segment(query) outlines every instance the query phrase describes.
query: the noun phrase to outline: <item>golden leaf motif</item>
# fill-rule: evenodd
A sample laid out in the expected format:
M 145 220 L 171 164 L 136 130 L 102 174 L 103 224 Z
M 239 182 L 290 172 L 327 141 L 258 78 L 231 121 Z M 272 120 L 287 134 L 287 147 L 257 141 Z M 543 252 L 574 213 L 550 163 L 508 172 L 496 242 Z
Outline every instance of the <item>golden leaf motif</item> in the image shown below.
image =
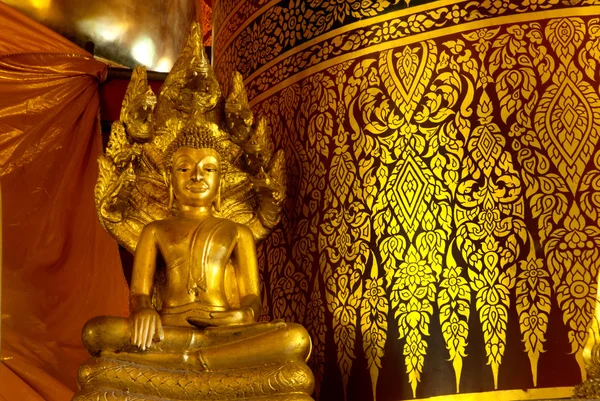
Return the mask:
M 554 77 L 553 82 L 542 96 L 535 117 L 535 123 L 540 141 L 547 150 L 550 157 L 572 192 L 576 191 L 586 166 L 591 157 L 599 138 L 600 130 L 598 123 L 600 119 L 600 99 L 590 84 L 582 80 L 582 74 L 571 65 L 568 70 L 560 65 Z
M 373 391 L 373 399 L 376 400 L 376 390 L 379 372 L 382 366 L 381 363 L 387 338 L 387 327 L 388 329 L 387 315 L 389 308 L 388 302 L 383 285 L 383 278 L 376 278 L 366 279 L 361 306 L 361 332 L 363 339 L 363 347 L 367 360 Z M 372 271 L 377 272 L 376 266 L 373 266 Z
M 395 213 L 395 217 L 406 233 L 411 241 L 414 236 L 421 220 L 432 198 L 434 190 L 433 177 L 431 173 L 426 167 L 423 162 L 408 152 L 404 153 L 404 160 L 400 161 L 390 175 L 387 187 L 389 192 L 387 194 L 387 200 Z
M 325 157 L 329 157 L 329 143 L 332 135 L 333 117 L 328 112 L 323 114 L 317 114 L 309 123 L 309 138 L 311 138 L 312 145 L 315 146 L 316 150 Z
M 551 287 L 548 280 L 550 276 L 544 267 L 544 260 L 536 258 L 533 243 L 533 239 L 529 237 L 530 249 L 528 259 L 518 262 L 519 270 L 516 285 L 516 308 L 519 315 L 519 323 L 524 345 L 529 358 L 534 386 L 537 386 L 537 365 L 540 354 L 544 352 L 545 335 L 547 330 L 551 303 L 550 299 L 551 293 Z
M 459 182 L 456 197 L 458 204 L 455 209 L 455 223 L 457 227 L 457 245 L 469 267 L 468 273 L 472 290 L 476 298 L 476 308 L 479 314 L 486 347 L 486 355 L 494 377 L 494 387 L 497 388 L 499 368 L 506 348 L 506 328 L 508 319 L 509 295 L 514 283 L 516 266 L 514 264 L 519 256 L 520 248 L 520 240 L 525 230 L 519 189 L 521 185 L 509 154 L 505 150 L 505 140 L 491 117 L 493 115 L 489 98 L 484 90 L 477 107 L 479 126 L 475 127 L 467 142 L 469 154 L 463 161 L 463 173 L 466 177 Z M 491 55 L 492 59 L 501 53 L 500 45 L 517 48 L 524 33 L 508 27 L 509 33 L 499 36 L 494 45 L 498 49 Z
M 586 173 L 582 179 L 581 186 L 581 206 L 582 210 L 587 216 L 593 220 L 597 220 L 600 215 L 600 152 L 596 152 L 594 163 L 595 168 Z
M 600 19 L 594 18 L 588 22 L 588 38 L 586 38 L 585 49 L 581 51 L 578 58 L 580 63 L 584 68 L 586 74 L 590 80 L 597 80 L 598 70 L 598 66 L 600 63 Z
M 455 373 L 456 387 L 457 394 L 460 390 L 460 383 L 462 370 L 463 360 L 466 356 L 467 339 L 469 331 L 468 325 L 470 313 L 471 290 L 466 280 L 461 276 L 462 272 L 462 268 L 458 266 L 452 254 L 452 246 L 449 246 L 445 261 L 447 266 L 442 270 L 442 278 L 440 284 L 440 289 L 437 295 L 437 301 L 442 332 L 449 354 L 449 360 L 452 362 Z
M 346 390 L 351 368 L 355 358 L 354 349 L 356 338 L 357 312 L 361 295 L 360 292 L 360 286 L 353 288 L 352 281 L 348 275 L 351 269 L 344 260 L 336 270 L 326 278 L 328 301 L 329 308 L 333 315 L 333 331 L 334 337 L 337 347 L 337 356 L 338 362 L 342 375 L 344 394 L 346 394 Z
M 356 178 L 355 166 L 348 152 L 348 146 L 344 146 L 342 147 L 336 147 L 331 163 L 331 168 L 329 176 L 330 180 L 330 186 L 326 193 L 326 198 L 330 205 L 335 208 L 339 205 L 345 203 L 351 191 L 351 186 L 356 185 L 355 176 Z
M 564 222 L 564 228 L 555 229 L 545 246 L 545 250 L 552 279 L 558 302 L 563 312 L 563 322 L 569 326 L 569 340 L 572 350 L 581 369 L 582 378 L 585 378 L 585 373 L 582 355 L 588 328 L 591 322 L 596 303 L 597 286 L 592 278 L 597 276 L 600 266 L 600 231 L 598 227 L 588 226 L 578 207 L 573 203 Z
M 383 82 L 396 106 L 407 121 L 410 121 L 417 105 L 424 92 L 426 86 L 431 78 L 437 57 L 437 49 L 433 42 L 422 42 L 419 47 L 411 48 L 407 46 L 397 53 L 391 50 L 382 52 L 379 61 L 379 69 Z
M 586 28 L 582 19 L 578 18 L 562 18 L 549 21 L 545 29 L 546 36 L 560 60 L 564 65 L 568 65 L 575 54 L 576 49 L 580 47 L 584 39 L 586 32 Z

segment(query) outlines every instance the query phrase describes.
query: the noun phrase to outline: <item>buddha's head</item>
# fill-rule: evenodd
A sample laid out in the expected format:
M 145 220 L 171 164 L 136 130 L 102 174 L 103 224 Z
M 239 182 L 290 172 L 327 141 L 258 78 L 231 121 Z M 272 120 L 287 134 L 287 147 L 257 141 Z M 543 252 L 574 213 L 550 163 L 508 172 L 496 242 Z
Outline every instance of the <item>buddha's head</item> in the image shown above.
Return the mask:
M 169 146 L 165 154 L 170 172 L 169 199 L 169 210 L 172 206 L 175 199 L 178 206 L 201 207 L 209 207 L 213 205 L 218 212 L 220 208 L 220 188 L 222 169 L 221 147 L 213 137 L 209 129 L 201 126 L 193 126 L 184 129 L 181 133 Z

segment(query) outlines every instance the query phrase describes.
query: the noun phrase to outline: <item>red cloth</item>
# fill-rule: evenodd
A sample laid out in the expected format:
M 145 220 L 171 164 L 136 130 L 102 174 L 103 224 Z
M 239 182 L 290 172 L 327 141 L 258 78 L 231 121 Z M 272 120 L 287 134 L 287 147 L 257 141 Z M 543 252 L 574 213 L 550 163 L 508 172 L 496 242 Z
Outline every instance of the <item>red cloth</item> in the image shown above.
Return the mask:
M 128 290 L 123 276 L 116 242 L 102 229 L 97 220 L 93 196 L 98 167 L 96 160 L 102 150 L 98 118 L 98 83 L 105 79 L 107 68 L 84 51 L 57 34 L 33 21 L 0 2 L 0 25 L 2 32 L 0 43 L 0 181 L 2 192 L 3 263 L 2 268 L 2 362 L 0 366 L 0 400 L 70 400 L 76 387 L 77 368 L 87 357 L 80 340 L 81 328 L 89 318 L 99 315 L 127 316 Z

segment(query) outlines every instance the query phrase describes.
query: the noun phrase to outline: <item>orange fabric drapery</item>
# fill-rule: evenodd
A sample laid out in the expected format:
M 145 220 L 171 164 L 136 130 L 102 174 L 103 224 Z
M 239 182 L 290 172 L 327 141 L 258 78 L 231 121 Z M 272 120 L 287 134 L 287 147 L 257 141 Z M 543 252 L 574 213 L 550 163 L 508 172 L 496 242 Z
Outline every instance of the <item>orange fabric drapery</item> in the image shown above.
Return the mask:
M 2 32 L 0 43 L 0 177 L 3 205 L 2 227 L 3 231 L 2 300 L 2 362 L 0 366 L 0 400 L 69 400 L 76 388 L 77 366 L 87 358 L 80 339 L 81 329 L 87 319 L 97 315 L 127 315 L 127 286 L 122 275 L 117 245 L 97 222 L 93 196 L 97 172 L 96 160 L 101 151 L 101 140 L 98 121 L 98 84 L 106 77 L 106 66 L 64 38 L 0 3 L 0 25 Z

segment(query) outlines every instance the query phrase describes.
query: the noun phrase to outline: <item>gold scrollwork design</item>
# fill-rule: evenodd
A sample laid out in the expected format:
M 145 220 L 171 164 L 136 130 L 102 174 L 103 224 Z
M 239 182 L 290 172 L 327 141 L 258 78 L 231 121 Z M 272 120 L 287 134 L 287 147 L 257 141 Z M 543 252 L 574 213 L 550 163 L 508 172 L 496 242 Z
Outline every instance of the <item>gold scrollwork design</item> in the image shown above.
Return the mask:
M 270 294 L 275 316 L 301 320 L 309 328 L 315 344 L 311 365 L 319 381 L 325 373 L 326 337 L 332 339 L 345 393 L 358 357 L 365 357 L 374 398 L 385 356 L 389 325 L 397 325 L 406 373 L 413 396 L 418 396 L 431 336 L 442 335 L 455 376 L 456 392 L 460 392 L 464 365 L 469 364 L 468 345 L 474 329 L 482 333 L 485 357 L 494 377 L 485 385 L 495 389 L 506 357 L 510 314 L 517 315 L 523 350 L 529 360 L 532 386 L 538 385 L 538 363 L 551 345 L 547 340 L 552 304 L 562 316 L 566 339 L 584 377 L 583 352 L 596 301 L 597 287 L 591 283 L 599 271 L 600 227 L 600 156 L 599 143 L 600 99 L 598 92 L 600 53 L 600 19 L 593 15 L 503 24 L 373 52 L 358 52 L 350 59 L 310 74 L 258 103 L 258 111 L 267 117 L 286 152 L 298 193 L 289 194 L 281 242 L 264 244 L 271 281 L 279 284 Z M 292 76 L 297 65 L 310 66 L 374 45 L 376 30 L 379 43 L 404 37 L 403 29 L 424 31 L 479 19 L 466 1 L 402 17 L 382 18 L 358 32 L 345 32 L 319 43 L 321 54 L 301 65 L 292 59 L 311 46 L 273 64 L 273 68 L 289 62 L 271 82 L 256 74 L 248 84 L 257 93 Z M 486 12 L 494 16 L 567 7 L 562 0 L 492 1 Z M 436 313 L 441 333 L 431 333 Z M 330 44 L 338 39 L 345 50 Z M 303 299 L 292 297 L 306 292 Z

